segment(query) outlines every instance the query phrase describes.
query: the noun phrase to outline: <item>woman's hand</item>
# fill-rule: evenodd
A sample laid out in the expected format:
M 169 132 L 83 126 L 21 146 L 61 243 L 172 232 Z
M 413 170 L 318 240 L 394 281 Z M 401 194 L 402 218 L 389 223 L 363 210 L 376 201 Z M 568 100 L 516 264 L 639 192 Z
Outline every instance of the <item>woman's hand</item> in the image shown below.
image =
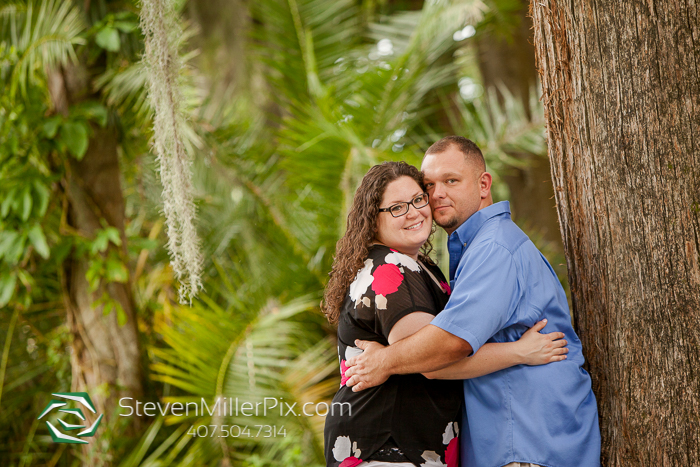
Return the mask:
M 532 365 L 539 365 L 564 360 L 569 350 L 566 348 L 567 342 L 564 338 L 564 333 L 560 332 L 554 332 L 542 335 L 539 331 L 545 327 L 547 320 L 545 319 L 536 323 L 533 327 L 526 331 L 516 343 L 518 347 L 517 352 L 521 359 L 521 364 Z

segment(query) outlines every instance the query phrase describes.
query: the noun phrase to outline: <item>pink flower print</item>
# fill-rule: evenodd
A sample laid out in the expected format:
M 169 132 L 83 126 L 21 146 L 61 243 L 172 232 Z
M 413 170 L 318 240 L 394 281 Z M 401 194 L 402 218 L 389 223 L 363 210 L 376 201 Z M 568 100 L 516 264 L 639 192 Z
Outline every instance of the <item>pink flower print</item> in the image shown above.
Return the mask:
M 449 443 L 446 449 L 445 454 L 445 459 L 448 467 L 459 467 L 459 438 L 455 436 Z
M 459 467 L 459 427 L 457 422 L 451 422 L 446 426 L 446 430 L 443 434 L 443 444 L 447 445 L 445 453 L 445 460 L 447 464 L 447 467 Z
M 341 386 L 345 385 L 349 377 L 346 377 L 345 374 L 349 367 L 347 366 L 346 361 L 354 357 L 363 353 L 363 350 L 356 347 L 351 346 L 347 346 L 344 354 L 345 358 L 343 359 L 341 355 L 339 355 L 340 360 L 341 382 Z
M 341 360 L 340 364 L 341 376 L 341 386 L 345 385 L 349 378 L 344 375 L 348 368 L 346 365 L 346 361 L 345 360 Z
M 394 264 L 384 264 L 377 267 L 373 274 L 374 279 L 371 286 L 373 291 L 378 295 L 386 296 L 397 291 L 403 281 L 404 277 L 400 271 L 398 266 Z
M 359 459 L 355 457 L 349 457 L 345 459 L 342 462 L 339 467 L 354 467 L 362 463 L 362 459 Z
M 449 296 L 451 293 L 451 288 L 448 282 L 442 281 L 441 283 L 440 281 L 440 286 L 444 292 L 448 294 Z

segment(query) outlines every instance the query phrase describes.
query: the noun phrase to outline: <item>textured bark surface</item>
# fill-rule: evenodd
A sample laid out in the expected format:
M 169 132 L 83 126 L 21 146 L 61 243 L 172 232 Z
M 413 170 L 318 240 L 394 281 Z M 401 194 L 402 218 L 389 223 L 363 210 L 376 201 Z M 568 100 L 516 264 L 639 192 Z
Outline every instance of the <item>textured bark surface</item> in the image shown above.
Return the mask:
M 87 391 L 99 412 L 104 415 L 100 431 L 114 422 L 114 415 L 120 397 L 136 398 L 143 395 L 143 377 L 135 312 L 129 284 L 113 283 L 103 285 L 95 292 L 90 290 L 86 276 L 90 258 L 68 258 L 64 263 L 62 279 L 68 326 L 73 338 L 71 359 L 72 373 L 72 391 Z M 94 238 L 103 221 L 119 230 L 122 241 L 121 256 L 126 257 L 126 239 L 124 231 L 124 201 L 120 181 L 121 175 L 117 151 L 118 143 L 116 129 L 108 127 L 103 129 L 93 125 L 87 152 L 80 162 L 73 159 L 63 184 L 68 202 L 67 224 L 87 238 Z M 64 115 L 68 113 L 68 106 L 84 99 L 89 88 L 85 69 L 79 66 L 49 73 L 49 87 L 55 110 Z M 110 447 L 99 442 L 83 446 L 83 465 L 111 465 Z M 103 317 L 103 306 L 94 306 L 95 301 L 102 296 L 104 291 L 123 308 L 127 321 L 123 326 L 118 324 L 116 310 Z M 140 420 L 132 417 L 125 429 L 135 434 L 140 428 Z M 97 416 L 90 413 L 84 413 L 91 424 Z M 117 438 L 121 433 L 112 431 L 112 437 Z M 114 424 L 112 429 L 122 429 Z
M 72 368 L 73 372 L 73 390 L 88 392 L 107 418 L 117 406 L 118 398 L 127 396 L 132 397 L 142 395 L 142 375 L 135 313 L 130 290 L 128 284 L 114 283 L 103 285 L 95 292 L 90 291 L 85 275 L 89 266 L 88 258 L 68 261 L 64 268 L 67 293 L 68 324 L 73 334 Z M 109 225 L 115 227 L 120 231 L 124 246 L 124 204 L 121 189 L 116 136 L 112 130 L 94 129 L 95 133 L 83 160 L 73 164 L 67 182 L 67 194 L 70 201 L 69 224 L 90 238 L 103 228 L 99 221 L 104 218 Z M 117 321 L 117 311 L 112 311 L 108 316 L 103 316 L 102 306 L 95 306 L 94 303 L 105 292 L 123 308 L 128 321 L 121 327 Z
M 583 343 L 599 404 L 604 466 L 700 466 L 700 146 L 700 8 L 695 1 L 572 1 L 536 0 L 530 5 L 535 27 L 535 43 L 548 125 L 548 141 L 557 205 L 567 257 L 576 324 Z

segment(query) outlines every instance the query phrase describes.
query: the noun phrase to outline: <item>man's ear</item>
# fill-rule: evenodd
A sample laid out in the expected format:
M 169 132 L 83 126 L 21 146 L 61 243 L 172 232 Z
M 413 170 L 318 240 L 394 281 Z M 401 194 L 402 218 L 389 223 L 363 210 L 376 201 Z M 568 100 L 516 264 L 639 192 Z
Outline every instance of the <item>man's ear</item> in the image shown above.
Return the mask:
M 490 191 L 492 183 L 492 178 L 491 174 L 487 172 L 483 172 L 480 177 L 479 181 L 480 195 L 482 199 L 490 197 Z

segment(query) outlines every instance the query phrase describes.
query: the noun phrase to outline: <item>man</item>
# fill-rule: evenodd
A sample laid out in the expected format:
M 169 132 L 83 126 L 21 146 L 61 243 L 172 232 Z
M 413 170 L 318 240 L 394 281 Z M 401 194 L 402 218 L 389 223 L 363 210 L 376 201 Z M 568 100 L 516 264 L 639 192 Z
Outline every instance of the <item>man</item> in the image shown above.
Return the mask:
M 465 409 L 461 429 L 461 464 L 470 467 L 492 467 L 532 465 L 552 467 L 598 467 L 600 463 L 600 438 L 596 403 L 589 376 L 583 368 L 581 344 L 572 327 L 565 294 L 550 265 L 524 233 L 510 220 L 509 202 L 493 203 L 490 191 L 492 178 L 486 171 L 483 156 L 477 146 L 466 138 L 449 136 L 429 147 L 421 166 L 435 222 L 447 231 L 452 294 L 446 307 L 433 321 L 418 332 L 388 347 L 369 342 L 356 341 L 364 353 L 348 361 L 347 384 L 357 391 L 380 384 L 392 374 L 424 373 L 443 368 L 477 351 L 486 342 L 515 341 L 539 320 L 547 318 L 545 331 L 563 331 L 570 353 L 565 361 L 540 366 L 520 365 L 464 382 Z

